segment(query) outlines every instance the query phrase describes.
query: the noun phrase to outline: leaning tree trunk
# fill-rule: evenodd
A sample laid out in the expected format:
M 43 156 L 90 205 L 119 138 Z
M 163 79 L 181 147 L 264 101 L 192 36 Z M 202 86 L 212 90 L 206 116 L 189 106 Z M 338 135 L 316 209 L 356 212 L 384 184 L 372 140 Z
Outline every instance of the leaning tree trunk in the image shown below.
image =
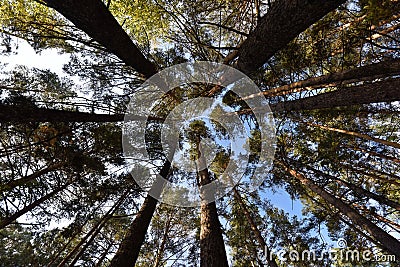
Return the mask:
M 8 105 L 0 104 L 0 122 L 67 122 L 109 122 L 124 121 L 124 114 L 107 115 L 109 114 L 97 114 L 74 111 L 70 111 L 53 109 L 33 107 L 20 106 Z
M 21 178 L 14 180 L 11 181 L 3 185 L 1 185 L 0 189 L 0 193 L 6 191 L 7 191 L 17 186 L 25 185 L 26 184 L 32 181 L 41 176 L 51 172 L 52 171 L 57 170 L 66 165 L 66 162 L 59 162 L 48 166 L 45 168 L 37 171 L 31 174 Z
M 335 91 L 319 94 L 315 96 L 284 102 L 278 102 L 280 103 L 270 105 L 271 110 L 276 112 L 289 111 L 296 111 L 311 110 L 331 108 L 374 103 L 400 101 L 400 79 L 395 79 L 367 84 L 342 88 Z
M 248 209 L 236 187 L 234 187 L 233 190 L 234 194 L 234 198 L 238 201 L 239 204 L 241 209 L 245 215 L 250 225 L 250 226 L 254 233 L 258 242 L 265 254 L 266 259 L 270 267 L 278 267 L 278 266 L 274 258 L 273 258 L 271 250 L 270 250 L 265 241 L 253 218 Z
M 286 164 L 281 161 L 277 161 L 281 166 L 295 178 L 305 186 L 318 195 L 331 205 L 338 209 L 342 213 L 346 216 L 357 225 L 361 227 L 366 231 L 384 247 L 388 251 L 392 253 L 398 257 L 400 257 L 400 242 L 395 238 L 370 221 L 340 199 L 332 195 L 309 179 L 302 174 L 291 168 Z
M 383 159 L 397 163 L 400 163 L 400 159 L 392 156 L 386 155 L 384 155 L 384 154 L 369 150 L 359 147 L 351 146 L 347 145 L 343 144 L 345 145 L 341 145 L 344 147 L 355 151 L 359 151 L 364 153 L 367 154 Z
M 160 246 L 157 251 L 153 266 L 154 267 L 159 267 L 161 263 L 165 249 L 168 239 L 168 235 L 170 230 L 172 218 L 173 214 L 169 214 L 167 220 L 167 221 L 164 227 L 164 231 Z
M 148 194 L 145 199 L 145 200 L 135 218 L 129 227 L 126 234 L 119 247 L 117 252 L 110 263 L 110 267 L 116 267 L 125 266 L 123 267 L 135 266 L 142 245 L 143 245 L 147 231 L 156 208 L 158 202 L 155 198 Z M 160 172 L 160 175 L 165 178 L 167 177 L 171 166 L 171 164 L 167 159 Z M 158 184 L 154 184 L 152 188 L 153 194 L 160 195 L 163 185 Z
M 121 59 L 126 64 L 132 67 L 147 78 L 151 76 L 157 72 L 157 67 L 145 57 L 123 29 L 102 1 L 98 0 L 43 0 L 47 5 L 55 9 L 69 20 L 78 28 L 85 32 L 92 38 L 105 47 L 109 51 Z
M 354 184 L 348 182 L 339 178 L 323 172 L 310 166 L 304 166 L 307 168 L 317 174 L 333 181 L 337 181 L 338 183 L 347 187 L 353 191 L 361 196 L 365 196 L 371 199 L 373 199 L 380 203 L 388 206 L 400 211 L 400 203 L 398 203 L 385 197 L 385 196 L 374 193 Z M 289 161 L 292 162 L 298 166 L 300 166 L 300 165 L 297 161 L 291 160 Z
M 251 32 L 246 40 L 241 46 L 238 53 L 239 57 L 237 64 L 238 69 L 247 74 L 256 70 L 261 66 L 278 51 L 285 47 L 293 39 L 313 24 L 321 19 L 325 15 L 337 8 L 341 4 L 346 0 L 321 0 L 317 1 L 301 0 L 275 0 L 271 5 L 265 16 L 261 18 L 253 32 Z
M 276 103 L 270 105 L 270 109 L 274 112 L 311 110 L 322 109 L 329 109 L 348 106 L 374 103 L 400 101 L 400 79 L 393 79 L 374 83 L 343 88 L 332 92 L 324 93 L 311 97 L 290 101 Z M 46 121 L 53 122 L 115 122 L 124 120 L 124 114 L 116 114 L 112 115 L 102 114 L 93 114 L 81 112 L 66 111 L 42 108 L 36 108 L 32 110 L 20 107 L 0 105 L 0 122 L 42 122 Z M 146 119 L 139 116 L 130 115 L 127 119 L 134 120 L 141 120 Z M 149 117 L 148 120 L 162 121 L 162 118 L 153 117 Z M 252 111 L 246 109 L 237 113 L 246 114 Z M 266 107 L 259 107 L 260 111 Z
M 133 114 L 123 114 L 101 114 L 72 111 L 54 109 L 35 107 L 16 106 L 0 104 L 0 122 L 18 122 L 22 123 L 27 122 L 115 122 L 124 121 L 124 119 L 133 121 L 138 120 L 144 120 L 163 121 L 164 119 L 152 116 L 146 117 L 133 115 Z
M 357 173 L 362 174 L 371 178 L 379 181 L 383 181 L 385 183 L 391 184 L 393 185 L 400 186 L 400 176 L 399 176 L 374 169 L 374 170 L 369 169 L 368 171 L 364 168 L 359 166 L 355 167 L 354 166 L 350 164 L 346 164 L 342 162 L 340 162 L 341 167 L 342 167 Z M 390 178 L 392 179 L 388 179 L 388 177 Z
M 109 245 L 106 247 L 104 251 L 101 255 L 99 259 L 96 263 L 95 267 L 101 267 L 108 254 L 112 247 L 113 247 L 114 243 L 110 241 Z
M 57 194 L 65 189 L 71 184 L 74 182 L 72 181 L 61 186 L 45 196 L 34 201 L 33 202 L 22 209 L 16 212 L 12 215 L 1 220 L 0 223 L 0 229 L 1 229 L 7 226 L 17 219 L 21 216 L 37 207 Z
M 400 74 L 400 59 L 393 59 L 356 68 L 317 77 L 314 77 L 278 87 L 242 99 L 247 99 L 263 95 L 267 97 L 280 96 L 318 88 L 322 88 L 327 86 L 338 85 L 338 84 L 342 85 L 356 82 L 365 81 L 365 80 L 370 81 L 378 78 L 387 77 Z
M 122 195 L 119 199 L 105 214 L 91 229 L 68 254 L 57 266 L 62 267 L 66 265 L 69 260 L 85 243 L 90 244 L 90 240 L 93 236 L 95 237 L 105 224 L 111 217 L 111 216 L 120 205 L 122 204 L 126 197 L 129 191 L 126 192 L 126 193 Z M 79 258 L 79 256 L 77 256 L 73 259 L 75 259 Z M 73 262 L 68 265 L 73 266 Z M 82 248 L 81 251 L 83 251 Z
M 79 224 L 79 230 L 75 232 L 63 246 L 52 258 L 50 262 L 48 263 L 46 267 L 49 267 L 54 266 L 54 262 L 56 262 L 61 254 L 62 254 L 71 243 L 71 242 L 75 240 L 75 236 L 76 238 L 80 232 L 89 221 L 90 219 L 90 217 L 92 217 L 100 207 L 100 205 L 98 205 L 93 211 L 90 216 L 87 217 L 83 223 Z
M 341 133 L 359 138 L 371 141 L 396 148 L 400 148 L 400 144 L 395 142 L 384 140 L 382 139 L 369 136 L 369 135 L 351 131 L 322 125 L 314 123 L 310 123 L 306 122 L 307 125 L 325 130 Z

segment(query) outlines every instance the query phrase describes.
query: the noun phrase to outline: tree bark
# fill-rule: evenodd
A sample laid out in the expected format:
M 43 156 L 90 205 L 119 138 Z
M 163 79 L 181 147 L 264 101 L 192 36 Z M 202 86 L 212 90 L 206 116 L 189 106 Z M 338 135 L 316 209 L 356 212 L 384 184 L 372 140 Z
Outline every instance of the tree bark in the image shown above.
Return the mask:
M 400 203 L 398 203 L 389 199 L 382 195 L 379 195 L 375 193 L 369 191 L 363 188 L 338 178 L 331 175 L 323 172 L 310 166 L 304 166 L 317 174 L 327 178 L 333 181 L 337 181 L 338 183 L 347 187 L 361 196 L 365 196 L 371 199 L 373 199 L 377 201 L 382 204 L 384 204 L 397 210 L 400 211 Z M 289 161 L 294 163 L 294 164 L 298 165 L 300 164 L 296 161 L 292 160 Z
M 52 259 L 46 266 L 46 267 L 50 267 L 54 266 L 54 264 L 58 259 L 61 254 L 62 254 L 75 238 L 78 234 L 80 234 L 85 225 L 88 223 L 90 217 L 89 217 L 85 219 L 85 220 L 79 227 L 79 231 L 76 231 L 63 246 L 52 258 Z M 101 207 L 99 206 L 97 206 L 91 215 L 92 216 L 94 215 L 96 211 Z
M 258 24 L 254 30 L 248 37 L 240 48 L 238 54 L 239 56 L 237 64 L 238 69 L 248 75 L 260 67 L 277 52 L 285 47 L 293 39 L 327 14 L 335 9 L 346 0 L 322 0 L 318 1 L 300 0 L 277 0 L 272 3 L 270 8 L 265 16 L 261 18 Z
M 289 112 L 294 111 L 301 111 L 331 108 L 346 106 L 385 102 L 389 102 L 400 101 L 400 79 L 389 80 L 356 86 L 348 87 L 306 98 L 274 104 L 270 105 L 272 111 L 278 112 L 287 111 Z
M 355 82 L 359 82 L 363 80 L 371 80 L 384 77 L 387 77 L 400 74 L 400 59 L 395 59 L 372 64 L 353 69 L 346 70 L 342 72 L 333 73 L 326 75 L 315 77 L 285 85 L 260 93 L 257 96 L 263 95 L 268 97 L 284 95 L 312 89 L 325 87 L 330 85 L 345 84 Z M 256 95 L 242 99 L 247 99 L 256 96 Z
M 109 122 L 124 121 L 124 114 L 107 115 L 109 114 L 94 114 L 82 112 L 61 110 L 44 108 L 34 108 L 23 106 L 15 106 L 0 104 L 0 122 L 66 122 Z
M 110 241 L 109 245 L 106 248 L 102 254 L 99 259 L 96 263 L 95 267 L 100 267 L 108 254 L 110 250 L 114 244 Z
M 68 265 L 73 266 L 74 266 L 74 264 L 79 258 L 86 248 L 92 241 L 100 231 L 105 224 L 111 217 L 112 215 L 115 211 L 123 202 L 127 196 L 127 195 L 129 191 L 126 191 L 119 199 L 105 214 L 91 229 L 79 242 L 74 248 L 73 250 L 69 252 L 67 256 L 58 264 L 58 267 L 62 267 L 66 265 L 69 259 L 78 251 L 81 246 L 85 244 L 85 245 L 74 258 L 70 264 Z
M 75 256 L 69 264 L 69 266 L 75 266 L 76 263 L 85 251 L 97 236 L 103 228 L 107 222 L 111 217 L 111 215 L 108 215 L 95 230 L 87 241 Z M 63 266 L 62 264 L 60 267 Z M 115 212 L 115 209 L 114 210 Z
M 362 147 L 357 147 L 345 145 L 342 146 L 356 151 L 360 151 L 366 154 L 367 154 L 381 158 L 387 160 L 397 163 L 400 163 L 400 159 L 399 159 L 395 157 L 386 155 L 373 151 L 361 148 Z
M 368 176 L 376 180 L 383 181 L 384 183 L 388 183 L 393 185 L 400 186 L 400 176 L 395 175 L 378 170 L 374 169 L 374 170 L 369 169 L 368 171 L 372 171 L 373 173 L 368 172 L 365 168 L 356 167 L 352 165 L 341 162 L 340 164 L 345 168 L 352 171 Z M 394 179 L 388 179 L 381 176 L 386 176 L 392 178 Z
M 392 228 L 400 233 L 400 224 L 399 224 L 384 217 L 380 215 L 368 208 L 362 205 L 359 205 L 355 203 L 350 204 L 355 207 L 357 209 L 361 211 L 363 211 L 364 214 L 367 214 L 379 220 Z
M 333 127 L 330 127 L 313 123 L 305 123 L 308 125 L 322 129 L 335 132 L 342 133 L 348 135 L 357 137 L 363 139 L 376 142 L 384 145 L 389 146 L 396 148 L 400 148 L 400 144 L 398 143 L 385 140 L 382 139 L 369 136 L 369 135 L 351 131 L 346 130 L 342 129 L 338 129 Z
M 146 117 L 129 114 L 99 114 L 74 111 L 63 110 L 44 108 L 38 108 L 40 107 L 33 108 L 21 106 L 16 106 L 0 104 L 0 122 L 18 122 L 22 123 L 27 122 L 115 122 L 124 121 L 124 119 L 135 121 L 138 120 L 144 120 L 165 121 L 161 118 L 152 116 Z
M 145 199 L 145 200 L 135 218 L 129 227 L 126 234 L 119 247 L 117 252 L 110 263 L 110 267 L 131 266 L 135 266 L 137 259 L 139 255 L 140 249 L 145 239 L 146 234 L 158 202 L 155 198 L 148 194 Z M 160 175 L 166 179 L 170 170 L 171 164 L 167 159 L 160 172 Z M 152 188 L 154 194 L 161 194 L 161 192 L 163 185 L 158 184 L 154 184 Z
M 356 105 L 374 103 L 400 101 L 400 78 L 390 80 L 355 86 L 340 89 L 332 92 L 324 93 L 315 96 L 292 101 L 282 102 L 270 105 L 272 112 L 295 111 L 302 111 L 333 108 Z M 0 105 L 0 122 L 42 122 L 46 121 L 51 122 L 115 122 L 124 120 L 124 114 L 116 114 L 112 115 L 104 114 L 93 114 L 81 112 L 67 111 L 43 108 L 27 109 L 23 107 L 14 106 Z M 128 119 L 135 120 L 143 120 L 143 117 L 130 115 Z M 147 119 L 152 120 L 162 121 L 162 118 L 150 117 Z M 245 114 L 252 111 L 247 109 L 236 113 Z M 264 107 L 260 107 L 257 109 L 264 109 Z
M 99 0 L 44 0 L 45 3 L 56 10 L 73 23 L 76 27 L 80 29 L 106 48 L 112 53 L 121 59 L 123 62 L 132 67 L 147 78 L 149 78 L 157 72 L 157 67 L 145 57 L 122 28 L 103 2 Z
M 361 227 L 366 231 L 385 247 L 385 249 L 391 253 L 397 256 L 395 257 L 400 257 L 400 242 L 395 238 L 367 219 L 341 200 L 330 194 L 311 180 L 307 178 L 302 174 L 291 168 L 287 165 L 281 161 L 277 161 L 281 166 L 295 178 L 305 186 L 321 197 L 331 205 L 338 209 L 342 213 L 346 216 L 357 225 Z
M 172 215 L 170 214 L 168 214 L 167 222 L 166 223 L 164 229 L 164 231 L 160 246 L 157 251 L 153 267 L 159 267 L 164 254 L 165 248 L 167 242 L 168 236 L 170 229 L 172 219 Z
M 202 196 L 200 211 L 200 267 L 229 267 L 228 263 L 226 253 L 221 226 L 218 217 L 217 209 L 215 201 L 208 203 L 204 201 Z M 202 151 L 200 142 L 198 142 L 199 157 L 197 163 L 199 171 L 198 172 L 198 184 L 200 188 L 200 192 L 202 192 L 201 187 L 202 186 L 210 183 L 211 181 L 204 156 L 201 152 Z

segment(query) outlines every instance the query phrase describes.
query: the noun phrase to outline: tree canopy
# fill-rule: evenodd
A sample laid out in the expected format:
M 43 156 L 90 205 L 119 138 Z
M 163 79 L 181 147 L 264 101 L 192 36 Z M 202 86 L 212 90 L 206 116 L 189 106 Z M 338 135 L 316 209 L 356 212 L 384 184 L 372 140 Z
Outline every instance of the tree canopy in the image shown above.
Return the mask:
M 0 65 L 0 266 L 190 266 L 213 267 L 272 266 L 398 266 L 400 258 L 400 3 L 396 0 L 244 0 L 169 1 L 163 0 L 0 0 L 0 19 L 1 57 L 11 57 L 19 52 L 19 42 L 28 42 L 39 55 L 49 48 L 69 57 L 62 73 L 49 69 Z M 249 133 L 242 149 L 250 153 L 244 176 L 263 182 L 254 192 L 246 181 L 240 181 L 222 198 L 194 207 L 175 207 L 158 201 L 166 182 L 191 184 L 202 199 L 204 186 L 223 179 L 231 158 L 241 156 L 224 124 L 213 119 L 189 118 L 183 129 L 176 129 L 179 143 L 165 151 L 161 133 L 175 108 L 188 101 L 201 98 L 221 101 L 214 116 L 236 115 Z M 149 112 L 145 127 L 145 144 L 133 146 L 132 158 L 124 155 L 123 142 L 124 117 L 132 95 L 143 108 L 153 96 L 143 89 L 143 83 L 158 72 L 177 64 L 204 61 L 226 64 L 250 77 L 260 90 L 260 94 L 241 97 L 227 87 L 198 83 L 182 85 L 161 96 Z M 262 169 L 261 146 L 265 144 L 256 115 L 257 111 L 272 111 L 275 123 L 275 153 L 271 169 Z M 137 179 L 157 174 L 164 179 L 161 185 L 150 179 L 144 187 Z M 246 101 L 256 97 L 264 99 L 256 108 L 250 108 Z M 284 202 L 302 206 L 300 212 L 285 208 Z M 135 157 L 136 150 L 147 150 L 149 158 Z M 144 120 L 140 114 L 128 118 L 133 121 Z M 201 110 L 202 106 L 192 104 L 192 111 Z M 215 152 L 210 159 L 206 153 L 210 148 Z

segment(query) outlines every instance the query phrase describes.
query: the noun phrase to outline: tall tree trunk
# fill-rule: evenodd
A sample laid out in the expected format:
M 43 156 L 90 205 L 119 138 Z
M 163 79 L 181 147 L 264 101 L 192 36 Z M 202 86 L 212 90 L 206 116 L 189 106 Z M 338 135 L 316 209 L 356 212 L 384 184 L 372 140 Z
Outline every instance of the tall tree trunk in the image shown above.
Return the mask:
M 72 181 L 61 186 L 45 196 L 38 199 L 33 202 L 22 209 L 16 212 L 12 215 L 8 217 L 7 217 L 0 221 L 0 229 L 2 229 L 10 224 L 21 216 L 37 207 L 54 196 L 58 193 L 62 191 L 74 182 Z
M 365 231 L 360 230 L 358 226 L 352 223 L 352 221 L 348 220 L 343 216 L 339 216 L 339 219 L 346 224 L 355 231 L 368 240 L 372 243 L 376 245 L 384 250 L 385 249 L 378 241 L 374 239 L 369 235 L 364 232 Z M 307 193 L 308 192 L 304 192 L 305 195 L 310 199 L 317 205 L 323 207 L 327 204 L 325 203 L 323 203 Z M 336 212 L 338 213 L 333 213 L 333 215 L 340 214 L 340 212 Z
M 357 105 L 374 103 L 400 101 L 400 79 L 393 79 L 374 83 L 342 88 L 335 91 L 319 94 L 318 95 L 301 99 L 274 104 L 270 105 L 272 111 L 278 112 L 285 111 L 295 111 L 312 110 L 328 108 L 333 108 L 345 106 Z
M 124 115 L 122 114 L 111 115 L 105 114 L 94 114 L 82 112 L 61 110 L 44 108 L 35 108 L 23 106 L 16 106 L 0 104 L 0 122 L 72 122 L 109 122 L 124 121 Z
M 318 1 L 298 0 L 277 0 L 272 3 L 266 15 L 259 20 L 258 24 L 254 30 L 245 41 L 239 50 L 239 58 L 237 64 L 238 69 L 247 74 L 256 70 L 261 66 L 278 51 L 285 47 L 288 43 L 305 30 L 324 16 L 335 9 L 346 0 L 322 0 Z
M 168 214 L 168 218 L 164 228 L 164 231 L 160 246 L 157 251 L 153 267 L 159 267 L 164 253 L 166 244 L 168 237 L 169 232 L 171 225 L 172 218 L 172 214 Z
M 115 122 L 124 121 L 125 117 L 125 114 L 98 114 L 74 111 L 69 111 L 45 108 L 17 106 L 8 105 L 0 104 L 0 122 L 72 122 Z M 164 121 L 164 119 L 157 117 L 152 116 L 146 117 L 138 116 L 130 114 L 127 114 L 126 119 L 134 121 L 137 120 L 145 120 Z
M 238 201 L 239 204 L 241 209 L 245 215 L 252 230 L 255 235 L 258 242 L 264 252 L 267 261 L 270 267 L 278 267 L 277 263 L 273 257 L 271 252 L 264 239 L 254 220 L 242 198 L 236 188 L 235 186 L 233 189 L 234 194 L 234 198 Z
M 310 97 L 303 98 L 291 101 L 287 101 L 271 104 L 267 107 L 256 107 L 255 110 L 261 110 L 276 112 L 290 112 L 314 110 L 332 109 L 340 107 L 344 107 L 358 105 L 375 103 L 400 101 L 400 82 L 400 78 L 393 79 L 356 86 L 342 88 L 331 92 L 323 93 Z M 250 114 L 253 110 L 249 109 L 245 109 L 231 114 Z
M 99 229 L 101 229 L 104 224 L 111 218 L 111 216 L 115 211 L 123 202 L 127 196 L 129 190 L 128 190 L 120 197 L 118 201 L 114 203 L 114 204 L 104 215 L 90 230 L 79 242 L 74 248 L 73 250 L 69 252 L 67 256 L 63 258 L 63 259 L 58 265 L 58 267 L 62 267 L 66 265 L 69 260 L 90 237 L 94 235 L 95 237 L 95 232 Z M 70 264 L 71 267 L 74 264 Z
M 400 159 L 392 156 L 384 155 L 384 154 L 369 150 L 359 147 L 344 145 L 342 146 L 356 151 L 360 151 L 366 154 L 368 154 L 377 157 L 397 163 L 400 163 Z
M 346 164 L 342 162 L 341 165 L 342 166 L 347 169 L 364 175 L 372 178 L 376 180 L 383 181 L 384 183 L 388 183 L 393 185 L 400 186 L 400 176 L 395 175 L 391 174 L 378 170 L 374 169 L 375 170 L 368 170 L 369 172 L 363 168 L 353 166 L 349 164 Z M 392 179 L 388 179 L 382 176 L 393 178 L 393 181 Z
M 389 199 L 382 195 L 379 195 L 375 193 L 369 191 L 363 188 L 348 182 L 341 179 L 328 174 L 314 168 L 310 166 L 304 166 L 315 173 L 319 175 L 327 178 L 333 181 L 337 181 L 340 184 L 345 186 L 349 188 L 353 191 L 357 193 L 361 196 L 365 196 L 371 199 L 373 199 L 377 201 L 382 204 L 384 204 L 397 210 L 400 211 L 400 203 L 398 203 Z M 298 166 L 300 165 L 297 161 L 291 160 L 289 161 L 292 162 Z
M 76 232 L 73 236 L 69 238 L 68 242 L 61 248 L 46 266 L 46 267 L 50 267 L 54 266 L 54 264 L 58 259 L 58 258 L 67 248 L 79 233 L 80 232 Z
M 395 238 L 367 219 L 341 200 L 330 194 L 325 190 L 321 187 L 316 184 L 311 180 L 307 178 L 302 174 L 291 168 L 286 164 L 281 161 L 277 161 L 281 166 L 295 178 L 305 186 L 321 197 L 331 205 L 338 209 L 342 213 L 346 216 L 357 225 L 361 227 L 366 231 L 385 247 L 385 249 L 391 253 L 397 256 L 395 257 L 400 257 L 400 242 Z
M 145 57 L 122 28 L 103 2 L 100 0 L 65 0 L 61 1 L 57 0 L 43 0 L 47 5 L 55 9 L 73 23 L 76 27 L 80 29 L 106 48 L 112 53 L 118 57 L 129 66 L 133 67 L 134 69 L 148 78 L 157 72 L 157 67 Z
M 400 75 L 400 59 L 393 59 L 360 67 L 326 75 L 315 77 L 285 85 L 266 91 L 256 95 L 253 95 L 243 99 L 253 98 L 254 97 L 263 95 L 267 97 L 277 96 L 300 92 L 306 90 L 325 87 L 329 85 L 346 84 L 354 82 L 359 82 L 365 80 L 371 80 L 384 77 L 388 77 L 392 75 Z
M 362 205 L 355 203 L 350 204 L 355 207 L 357 209 L 361 211 L 365 214 L 367 214 L 374 217 L 387 225 L 388 225 L 395 230 L 400 233 L 400 224 L 399 224 L 384 217 L 380 215 L 368 208 Z
M 25 185 L 26 184 L 34 180 L 39 177 L 48 173 L 52 171 L 57 170 L 66 165 L 66 162 L 59 162 L 51 165 L 45 168 L 35 172 L 29 175 L 9 182 L 3 185 L 1 185 L 0 189 L 0 193 L 6 191 L 7 191 L 17 186 Z
M 158 202 L 155 198 L 148 194 L 145 199 L 140 209 L 135 218 L 129 227 L 126 234 L 119 247 L 117 252 L 110 263 L 110 267 L 116 267 L 125 266 L 123 267 L 135 266 L 137 259 L 139 255 L 140 249 L 145 239 L 146 234 Z M 160 172 L 160 175 L 166 179 L 170 170 L 171 164 L 167 159 Z M 151 190 L 153 190 L 153 195 L 160 195 L 163 187 L 163 185 L 158 184 L 154 184 Z
M 111 217 L 111 214 L 105 218 L 102 222 L 92 234 L 90 237 L 79 251 L 72 260 L 69 264 L 69 266 L 75 266 L 76 263 L 85 251 L 92 243 L 93 241 L 97 236 L 103 228 L 107 222 Z M 115 212 L 115 209 L 114 210 Z
M 290 111 L 300 111 L 340 107 L 347 106 L 374 103 L 400 101 L 400 79 L 389 80 L 340 89 L 332 92 L 324 93 L 311 97 L 290 101 L 277 103 L 270 105 L 271 110 L 275 112 Z M 23 107 L 17 107 L 4 105 L 0 105 L 0 122 L 39 122 L 43 121 L 56 122 L 115 122 L 124 120 L 124 114 L 106 115 L 108 114 L 93 114 L 81 112 L 65 111 L 41 108 L 37 108 L 30 110 Z M 135 120 L 141 120 L 145 118 L 131 115 L 128 119 Z M 162 118 L 150 117 L 150 120 L 162 121 Z M 237 113 L 244 114 L 251 112 L 251 110 L 244 110 Z M 266 107 L 259 107 L 260 110 Z
M 218 216 L 217 209 L 215 200 L 214 202 L 206 203 L 201 187 L 211 182 L 204 155 L 201 151 L 202 151 L 200 142 L 198 142 L 199 157 L 197 162 L 198 170 L 198 184 L 200 188 L 201 195 L 200 218 L 200 267 L 228 267 L 228 263 L 226 253 L 221 226 Z
M 312 123 L 306 122 L 307 125 L 318 128 L 335 132 L 342 133 L 348 135 L 357 137 L 363 139 L 376 142 L 384 145 L 389 146 L 396 148 L 400 148 L 400 144 L 398 143 L 385 140 L 378 138 L 372 137 L 366 134 L 364 134 L 352 131 L 330 127 L 314 123 Z
M 101 255 L 99 259 L 96 263 L 95 267 L 100 267 L 108 254 L 113 245 L 114 245 L 113 242 L 109 242 L 111 243 L 109 244 Z
M 51 261 L 47 264 L 47 267 L 49 267 L 53 266 L 54 262 L 56 262 L 58 258 L 66 249 L 69 245 L 75 238 L 89 221 L 91 216 L 93 216 L 95 213 L 100 207 L 100 205 L 98 205 L 93 211 L 90 216 L 89 215 L 81 225 L 80 223 L 79 230 L 80 231 L 76 231 L 69 239 L 59 251 L 53 256 Z

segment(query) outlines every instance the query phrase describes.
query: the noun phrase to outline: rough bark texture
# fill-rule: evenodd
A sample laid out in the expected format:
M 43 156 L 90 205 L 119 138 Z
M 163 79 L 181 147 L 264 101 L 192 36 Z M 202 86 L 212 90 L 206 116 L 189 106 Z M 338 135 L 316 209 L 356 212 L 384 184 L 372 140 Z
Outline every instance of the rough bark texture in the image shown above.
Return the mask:
M 116 267 L 125 266 L 123 267 L 135 266 L 141 247 L 145 239 L 146 234 L 158 202 L 156 199 L 149 195 L 147 195 L 144 202 L 141 207 L 135 218 L 129 227 L 126 234 L 119 247 L 117 252 L 110 263 L 110 267 Z M 162 170 L 160 171 L 160 175 L 165 178 L 167 177 L 171 164 L 168 160 L 164 164 Z M 163 185 L 155 184 L 152 189 L 156 190 L 152 193 L 160 194 L 163 187 Z
M 222 232 L 221 225 L 218 218 L 217 208 L 215 202 L 207 203 L 202 201 L 200 208 L 200 248 L 200 267 L 228 267 L 226 252 Z M 200 157 L 199 156 L 198 164 L 200 171 L 198 171 L 198 183 L 200 187 L 211 182 L 208 169 L 203 166 L 207 166 L 205 159 L 202 153 L 199 153 Z M 200 147 L 198 151 L 202 151 Z
M 238 69 L 248 75 L 260 67 L 271 57 L 278 51 L 285 47 L 288 43 L 305 30 L 324 16 L 335 9 L 346 0 L 322 0 L 318 1 L 302 0 L 277 0 L 271 4 L 271 7 L 265 16 L 261 18 L 258 24 L 254 30 L 245 41 L 239 50 L 239 56 L 237 64 Z
M 73 23 L 76 27 L 80 29 L 106 48 L 112 53 L 118 57 L 129 66 L 133 67 L 134 69 L 148 78 L 157 72 L 156 66 L 146 58 L 132 41 L 126 32 L 122 28 L 103 2 L 99 0 L 44 0 L 47 5 L 55 9 Z
M 218 217 L 217 210 L 215 201 L 207 204 L 203 203 L 201 205 L 201 219 L 200 242 L 200 267 L 228 267 L 228 265 L 221 227 Z
M 343 214 L 349 218 L 354 224 L 359 226 L 369 233 L 372 237 L 382 244 L 388 252 L 393 253 L 396 257 L 400 257 L 400 242 L 395 238 L 386 232 L 366 218 L 360 214 L 355 210 L 340 199 L 332 195 L 309 179 L 297 171 L 292 169 L 282 162 L 277 162 L 288 172 L 295 178 L 312 191 L 317 194 L 324 199 L 328 203 L 336 208 Z
M 343 88 L 335 91 L 320 94 L 315 96 L 287 102 L 281 102 L 276 104 L 270 105 L 272 111 L 278 112 L 285 111 L 297 111 L 321 109 L 364 104 L 384 102 L 400 101 L 400 79 L 393 79 L 390 80 L 361 85 Z

